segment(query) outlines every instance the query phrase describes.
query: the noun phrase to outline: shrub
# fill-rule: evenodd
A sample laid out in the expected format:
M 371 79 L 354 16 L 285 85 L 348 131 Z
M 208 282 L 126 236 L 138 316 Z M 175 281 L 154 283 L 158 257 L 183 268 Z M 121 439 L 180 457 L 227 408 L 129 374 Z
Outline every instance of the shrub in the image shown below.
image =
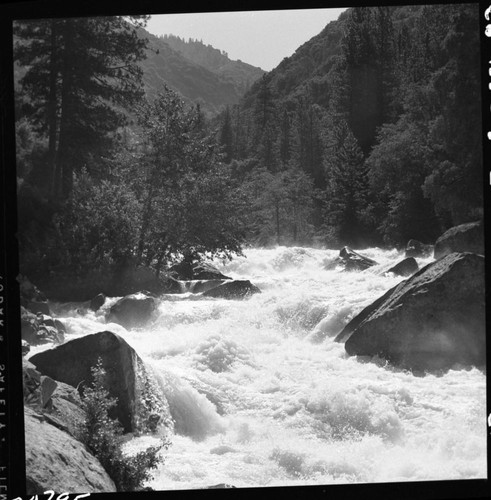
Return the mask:
M 157 468 L 164 461 L 159 452 L 163 449 L 167 449 L 170 443 L 167 439 L 162 439 L 160 445 L 151 447 L 133 456 L 124 455 L 122 449 L 122 441 L 123 429 L 119 421 L 110 418 L 107 413 L 117 404 L 117 398 L 111 398 L 105 386 L 105 379 L 106 373 L 99 358 L 97 365 L 92 368 L 93 381 L 92 385 L 84 389 L 82 401 L 86 416 L 79 429 L 79 438 L 89 449 L 100 462 L 115 484 L 118 491 L 137 491 L 143 489 L 143 483 L 151 478 L 152 470 Z

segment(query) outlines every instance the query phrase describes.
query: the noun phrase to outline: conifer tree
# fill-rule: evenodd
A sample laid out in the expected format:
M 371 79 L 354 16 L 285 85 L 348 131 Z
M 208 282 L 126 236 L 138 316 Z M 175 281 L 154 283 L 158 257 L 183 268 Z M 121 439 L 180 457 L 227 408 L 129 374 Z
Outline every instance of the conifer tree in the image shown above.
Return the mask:
M 112 142 L 112 133 L 127 120 L 123 108 L 129 106 L 142 96 L 141 76 L 142 72 L 137 62 L 143 58 L 146 41 L 138 36 L 138 28 L 146 22 L 147 16 L 129 18 L 114 17 L 80 18 L 24 21 L 16 23 L 14 33 L 18 41 L 15 45 L 15 59 L 29 69 L 21 81 L 22 89 L 31 99 L 32 107 L 37 110 L 33 117 L 49 138 L 49 149 L 47 162 L 44 166 L 51 196 L 66 198 L 70 194 L 73 183 L 73 172 L 95 161 L 106 153 Z

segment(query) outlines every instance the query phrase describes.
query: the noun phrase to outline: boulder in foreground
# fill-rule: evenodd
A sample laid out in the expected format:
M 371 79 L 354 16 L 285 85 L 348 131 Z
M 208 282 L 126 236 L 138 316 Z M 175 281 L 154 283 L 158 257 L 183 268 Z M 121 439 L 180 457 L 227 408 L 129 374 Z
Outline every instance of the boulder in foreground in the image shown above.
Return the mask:
M 400 367 L 421 371 L 436 371 L 450 368 L 455 365 L 466 365 L 483 366 L 486 360 L 485 339 L 485 310 L 484 257 L 469 253 L 454 253 L 426 266 L 410 278 L 402 282 L 367 307 L 349 323 L 337 337 L 337 341 L 345 342 L 346 351 L 351 355 L 379 356 Z
M 116 492 L 116 487 L 98 460 L 88 452 L 85 446 L 68 434 L 46 422 L 43 416 L 38 414 L 30 408 L 25 407 L 26 489 L 28 495 L 42 494 L 49 489 L 59 493 L 67 491 L 81 493 Z
M 438 259 L 453 252 L 469 252 L 484 255 L 484 230 L 482 221 L 468 223 L 453 227 L 446 231 L 443 235 L 439 237 L 435 244 L 434 251 L 434 258 Z
M 203 292 L 202 296 L 209 297 L 231 299 L 238 299 L 246 297 L 256 293 L 260 293 L 260 289 L 248 280 L 232 280 L 234 281 L 229 281 L 209 290 Z
M 171 426 L 170 416 L 167 402 L 160 389 L 147 371 L 143 362 L 134 350 L 119 336 L 109 331 L 105 331 L 72 340 L 55 348 L 32 356 L 29 360 L 42 375 L 47 375 L 57 381 L 63 382 L 82 391 L 84 384 L 89 384 L 92 380 L 91 368 L 96 365 L 99 357 L 106 372 L 107 389 L 111 397 L 118 397 L 118 403 L 110 416 L 119 420 L 126 432 L 155 431 L 157 425 Z

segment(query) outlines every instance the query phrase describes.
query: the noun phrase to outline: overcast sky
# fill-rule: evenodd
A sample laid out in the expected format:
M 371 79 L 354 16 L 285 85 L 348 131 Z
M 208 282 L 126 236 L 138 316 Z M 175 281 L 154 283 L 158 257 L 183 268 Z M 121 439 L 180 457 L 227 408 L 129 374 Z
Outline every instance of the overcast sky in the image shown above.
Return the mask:
M 148 31 L 154 35 L 173 34 L 180 37 L 197 39 L 218 49 L 226 51 L 230 59 L 238 59 L 268 71 L 277 66 L 282 59 L 293 54 L 298 47 L 320 32 L 329 22 L 336 19 L 345 8 L 325 9 L 233 12 L 152 15 L 147 27 Z

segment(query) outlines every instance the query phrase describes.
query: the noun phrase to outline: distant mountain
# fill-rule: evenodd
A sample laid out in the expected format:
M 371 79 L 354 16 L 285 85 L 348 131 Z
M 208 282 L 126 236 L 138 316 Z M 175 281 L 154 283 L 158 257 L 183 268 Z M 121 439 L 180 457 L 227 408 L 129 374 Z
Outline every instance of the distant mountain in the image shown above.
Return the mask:
M 239 61 L 233 61 L 229 59 L 226 53 L 197 41 L 186 41 L 174 36 L 157 37 L 142 29 L 142 36 L 146 37 L 149 41 L 147 53 L 147 59 L 141 62 L 141 66 L 144 72 L 143 78 L 147 96 L 151 98 L 155 96 L 164 83 L 179 93 L 189 102 L 199 102 L 205 112 L 214 114 L 221 110 L 224 106 L 237 104 L 245 92 L 253 82 L 264 74 L 264 70 Z
M 216 73 L 233 82 L 239 91 L 243 93 L 249 89 L 251 85 L 265 73 L 262 69 L 243 62 L 240 60 L 231 60 L 226 52 L 215 48 L 210 45 L 206 45 L 201 41 L 190 39 L 186 41 L 182 38 L 171 35 L 164 35 L 161 39 L 167 43 L 171 48 L 178 52 L 189 60 L 206 68 Z
M 309 88 L 309 93 L 318 104 L 327 104 L 326 100 L 329 98 L 329 90 L 332 84 L 329 80 L 329 73 L 342 51 L 341 43 L 344 33 L 344 22 L 347 13 L 342 13 L 337 21 L 332 21 L 318 34 L 302 45 L 289 57 L 284 58 L 279 65 L 266 75 L 267 83 L 272 92 L 277 100 L 289 99 L 305 93 L 306 88 Z M 257 100 L 257 94 L 261 92 L 262 83 L 258 81 L 247 95 L 244 103 L 246 108 Z

